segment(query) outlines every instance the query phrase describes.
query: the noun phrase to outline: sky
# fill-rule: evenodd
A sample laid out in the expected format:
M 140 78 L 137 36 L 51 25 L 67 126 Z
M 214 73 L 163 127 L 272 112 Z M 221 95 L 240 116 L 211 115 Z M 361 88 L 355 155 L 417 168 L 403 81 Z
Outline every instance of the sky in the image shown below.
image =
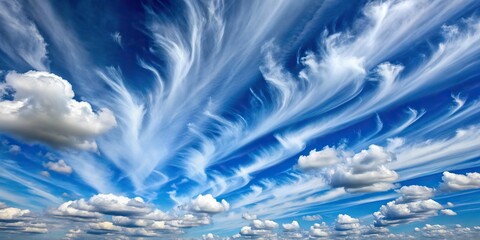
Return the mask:
M 321 0 L 262 0 L 240 1 L 205 0 L 71 1 L 0 0 L 0 239 L 457 239 L 473 239 L 480 234 L 480 27 L 480 1 L 390 0 L 349 1 Z

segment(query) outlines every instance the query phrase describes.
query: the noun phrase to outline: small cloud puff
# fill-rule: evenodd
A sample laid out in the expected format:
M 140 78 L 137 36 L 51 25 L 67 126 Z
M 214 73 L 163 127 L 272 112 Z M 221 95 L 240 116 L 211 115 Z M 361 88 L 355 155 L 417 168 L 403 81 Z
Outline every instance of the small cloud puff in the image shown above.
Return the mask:
M 53 162 L 51 161 L 44 164 L 42 165 L 46 168 L 52 171 L 66 175 L 68 175 L 72 173 L 72 167 L 67 164 L 64 160 L 60 160 L 56 162 Z
M 220 203 L 210 194 L 203 195 L 201 194 L 191 201 L 187 208 L 192 211 L 196 212 L 205 213 L 213 213 L 211 214 L 227 211 L 230 209 L 230 205 L 227 201 L 222 199 Z

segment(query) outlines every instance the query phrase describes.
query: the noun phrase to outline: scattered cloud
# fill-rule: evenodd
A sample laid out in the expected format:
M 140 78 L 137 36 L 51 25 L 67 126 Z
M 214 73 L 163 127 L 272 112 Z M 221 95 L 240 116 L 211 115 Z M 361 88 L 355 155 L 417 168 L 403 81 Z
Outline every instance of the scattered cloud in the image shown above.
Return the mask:
M 315 215 L 307 215 L 302 217 L 303 220 L 308 221 L 317 221 L 322 219 L 323 218 L 319 215 L 317 214 Z
M 363 150 L 352 157 L 347 159 L 345 164 L 340 164 L 328 172 L 330 183 L 331 186 L 335 188 L 341 187 L 350 192 L 372 192 L 385 191 L 390 189 L 394 186 L 392 183 L 398 179 L 398 174 L 394 171 L 387 168 L 385 164 L 392 160 L 394 157 L 392 153 L 388 152 L 382 147 L 375 145 L 370 145 L 367 150 Z
M 395 200 L 381 206 L 379 211 L 378 211 L 373 214 L 374 218 L 374 226 L 384 226 L 397 225 L 402 223 L 406 223 L 423 220 L 433 216 L 437 216 L 439 211 L 445 209 L 442 205 L 435 201 L 429 198 L 433 196 L 433 189 L 415 185 L 410 186 L 405 186 L 396 191 L 402 195 Z
M 46 168 L 52 171 L 66 175 L 73 173 L 71 172 L 73 171 L 71 166 L 67 165 L 67 164 L 64 160 L 60 160 L 56 162 L 51 162 L 51 161 L 44 164 L 42 165 Z
M 317 169 L 329 166 L 331 166 L 341 161 L 338 155 L 337 150 L 328 146 L 325 146 L 322 150 L 318 151 L 316 151 L 316 149 L 311 150 L 308 156 L 301 155 L 298 160 L 298 165 L 301 169 L 306 170 L 313 169 Z
M 440 212 L 445 215 L 452 216 L 458 215 L 457 214 L 457 213 L 450 209 L 442 209 Z
M 222 199 L 220 203 L 210 194 L 203 195 L 201 194 L 191 201 L 187 208 L 192 211 L 196 212 L 207 213 L 213 213 L 211 214 L 227 211 L 231 208 L 228 202 Z
M 440 185 L 440 189 L 444 191 L 451 192 L 468 190 L 480 188 L 480 173 L 474 172 L 466 173 L 465 175 L 452 173 L 445 171 L 447 172 L 443 172 L 443 176 L 442 178 L 443 182 Z
M 67 81 L 52 73 L 36 71 L 30 71 L 25 73 L 9 72 L 5 78 L 5 82 L 0 83 L 0 89 L 10 89 L 14 92 L 10 101 L 4 98 L 0 99 L 0 131 L 6 132 L 27 141 L 41 142 L 58 147 L 72 147 L 85 150 L 96 150 L 97 146 L 94 138 L 102 134 L 116 125 L 115 117 L 111 111 L 103 108 L 95 112 L 88 102 L 75 100 L 71 84 Z
M 300 226 L 298 222 L 296 221 L 292 221 L 291 223 L 283 224 L 282 225 L 283 231 L 287 232 L 296 231 L 300 229 Z

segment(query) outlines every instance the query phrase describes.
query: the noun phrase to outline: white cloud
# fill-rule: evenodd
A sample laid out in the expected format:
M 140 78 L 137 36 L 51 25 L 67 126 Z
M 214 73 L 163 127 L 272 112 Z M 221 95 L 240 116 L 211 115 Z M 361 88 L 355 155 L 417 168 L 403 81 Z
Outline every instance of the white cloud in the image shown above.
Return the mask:
M 0 88 L 7 88 L 13 90 L 13 99 L 9 100 L 2 99 L 0 102 L 0 130 L 29 141 L 38 142 L 43 142 L 53 146 L 64 147 L 72 147 L 87 150 L 96 150 L 97 146 L 94 138 L 102 134 L 117 124 L 113 114 L 110 110 L 103 108 L 95 112 L 92 107 L 88 102 L 73 100 L 74 94 L 71 84 L 67 81 L 54 74 L 45 72 L 30 71 L 22 74 L 14 72 L 10 72 L 6 75 L 4 83 L 0 83 Z
M 422 220 L 437 215 L 439 210 L 443 209 L 442 205 L 431 199 L 426 200 L 422 200 L 406 203 L 397 203 L 394 201 L 389 202 L 385 205 L 381 206 L 379 211 L 378 211 L 373 214 L 375 219 L 375 226 L 379 226 L 398 225 L 398 224 L 405 223 Z
M 339 214 L 336 219 L 335 222 L 335 230 L 340 231 L 346 231 L 355 230 L 359 228 L 360 228 L 360 221 L 357 219 L 350 216 L 346 214 Z
M 112 222 L 104 221 L 105 222 L 94 223 L 90 223 L 89 225 L 90 229 L 98 231 L 107 232 L 114 232 L 119 231 L 122 229 L 119 227 L 114 225 Z
M 63 218 L 69 218 L 69 219 L 81 221 L 91 219 L 97 219 L 103 216 L 99 213 L 94 211 L 82 210 L 75 208 L 74 206 L 78 205 L 77 202 L 82 200 L 78 200 L 76 201 L 68 201 L 62 204 L 56 209 L 51 209 L 48 213 L 56 217 Z
M 112 40 L 119 45 L 119 46 L 123 48 L 122 36 L 119 32 L 115 32 L 111 34 Z
M 242 218 L 248 221 L 249 221 L 257 219 L 257 215 L 253 214 L 251 214 L 247 212 L 248 213 L 243 213 L 242 216 Z
M 231 208 L 228 202 L 222 199 L 220 203 L 210 194 L 203 195 L 201 194 L 196 198 L 192 200 L 188 206 L 188 209 L 195 212 L 212 213 L 212 214 L 227 211 Z
M 17 154 L 21 152 L 21 147 L 17 145 L 10 145 L 9 150 L 8 150 L 10 153 Z
M 40 171 L 40 175 L 42 175 L 42 176 L 47 178 L 51 176 L 49 172 L 47 171 Z
M 423 186 L 413 185 L 409 185 L 411 186 L 404 186 L 398 190 L 395 190 L 402 195 L 395 201 L 398 203 L 404 203 L 416 201 L 421 200 L 426 200 L 433 197 L 435 194 L 435 190 L 431 188 Z
M 398 174 L 394 171 L 387 168 L 384 164 L 392 160 L 393 156 L 382 147 L 375 145 L 370 145 L 368 150 L 363 150 L 347 160 L 346 164 L 340 164 L 327 173 L 330 180 L 330 185 L 336 188 L 343 187 L 350 192 L 370 192 L 385 191 L 393 187 L 392 182 L 398 179 Z
M 302 217 L 303 220 L 308 221 L 317 221 L 322 219 L 323 218 L 319 215 L 317 214 L 315 215 L 307 215 Z
M 429 224 L 425 224 L 425 226 L 420 228 L 418 227 L 415 228 L 415 232 L 419 233 L 423 237 L 434 239 L 450 239 L 448 238 L 457 239 L 476 239 L 480 231 L 480 227 L 476 226 L 471 228 L 467 227 L 463 227 L 457 223 L 455 226 L 450 226 L 435 224 L 433 225 Z
M 340 162 L 340 157 L 339 159 L 338 154 L 335 148 L 330 148 L 329 146 L 325 146 L 321 151 L 311 150 L 308 156 L 303 156 L 305 155 L 300 156 L 298 160 L 298 165 L 301 169 L 305 170 L 312 169 L 317 169 L 333 165 L 339 162 Z
M 256 229 L 269 229 L 269 230 L 278 228 L 279 227 L 278 223 L 275 222 L 270 220 L 264 220 L 256 219 L 252 221 L 251 226 L 255 228 Z
M 28 18 L 19 1 L 0 1 L 0 8 L 4 10 L 0 12 L 0 24 L 2 27 L 0 30 L 0 35 L 2 35 L 2 41 L 0 41 L 0 50 L 7 55 L 10 63 L 20 66 L 28 66 L 37 70 L 48 70 L 47 45 L 39 32 L 36 25 Z
M 451 173 L 447 171 L 443 172 L 443 176 L 442 178 L 443 182 L 440 185 L 440 189 L 444 191 L 450 192 L 467 190 L 480 188 L 480 173 L 475 172 L 467 173 L 466 174 L 466 175 Z
M 64 160 L 60 160 L 57 162 L 51 162 L 53 161 L 48 162 L 45 164 L 43 164 L 44 167 L 52 171 L 63 174 L 67 175 L 71 173 L 72 173 L 72 167 L 68 165 L 67 164 Z
M 261 236 L 271 234 L 271 232 L 270 230 L 262 229 L 255 229 L 249 226 L 243 226 L 240 231 L 240 234 L 243 236 Z
M 122 216 L 113 216 L 112 219 L 113 223 L 118 226 L 127 227 L 131 227 L 129 228 L 136 227 L 145 227 L 153 223 L 154 222 L 143 219 L 133 219 L 128 217 Z
M 288 232 L 292 231 L 296 231 L 300 229 L 300 226 L 298 222 L 296 221 L 292 221 L 291 223 L 283 224 L 282 223 L 283 231 Z
M 10 207 L 6 208 L 0 209 L 0 221 L 16 221 L 21 219 L 21 218 L 30 214 L 30 210 L 24 210 L 16 208 Z
M 30 210 L 26 209 L 22 209 L 11 207 L 7 207 L 4 203 L 0 202 L 0 232 L 8 232 L 17 233 L 21 232 L 26 233 L 39 234 L 48 233 L 47 224 L 39 222 L 39 219 L 33 216 Z
M 457 214 L 457 213 L 450 209 L 442 209 L 440 212 L 445 215 L 452 216 L 458 215 Z
M 316 223 L 310 227 L 310 229 L 309 234 L 311 238 L 328 238 L 330 234 L 329 233 L 328 228 L 325 223 L 319 224 L 320 223 Z
M 118 196 L 113 194 L 98 194 L 93 196 L 87 201 L 83 199 L 65 202 L 56 209 L 50 211 L 51 214 L 60 217 L 89 218 L 96 218 L 103 214 L 117 216 L 144 216 L 148 214 L 152 214 L 150 217 L 154 218 L 156 213 L 151 209 L 149 205 L 144 202 L 143 199 L 138 197 L 134 198 L 130 198 L 122 196 Z

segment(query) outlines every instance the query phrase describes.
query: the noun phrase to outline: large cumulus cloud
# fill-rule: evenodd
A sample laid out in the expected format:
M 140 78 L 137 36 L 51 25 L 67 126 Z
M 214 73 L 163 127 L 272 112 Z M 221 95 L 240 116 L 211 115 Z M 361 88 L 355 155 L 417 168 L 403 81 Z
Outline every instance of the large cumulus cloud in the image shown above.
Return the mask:
M 9 72 L 5 78 L 5 82 L 0 83 L 0 92 L 2 96 L 0 102 L 0 131 L 4 132 L 29 141 L 45 143 L 57 147 L 72 147 L 87 150 L 96 150 L 97 146 L 94 138 L 102 134 L 116 125 L 116 120 L 112 112 L 108 109 L 104 108 L 94 111 L 88 102 L 76 100 L 70 83 L 55 74 L 38 71 L 31 71 L 24 73 Z

